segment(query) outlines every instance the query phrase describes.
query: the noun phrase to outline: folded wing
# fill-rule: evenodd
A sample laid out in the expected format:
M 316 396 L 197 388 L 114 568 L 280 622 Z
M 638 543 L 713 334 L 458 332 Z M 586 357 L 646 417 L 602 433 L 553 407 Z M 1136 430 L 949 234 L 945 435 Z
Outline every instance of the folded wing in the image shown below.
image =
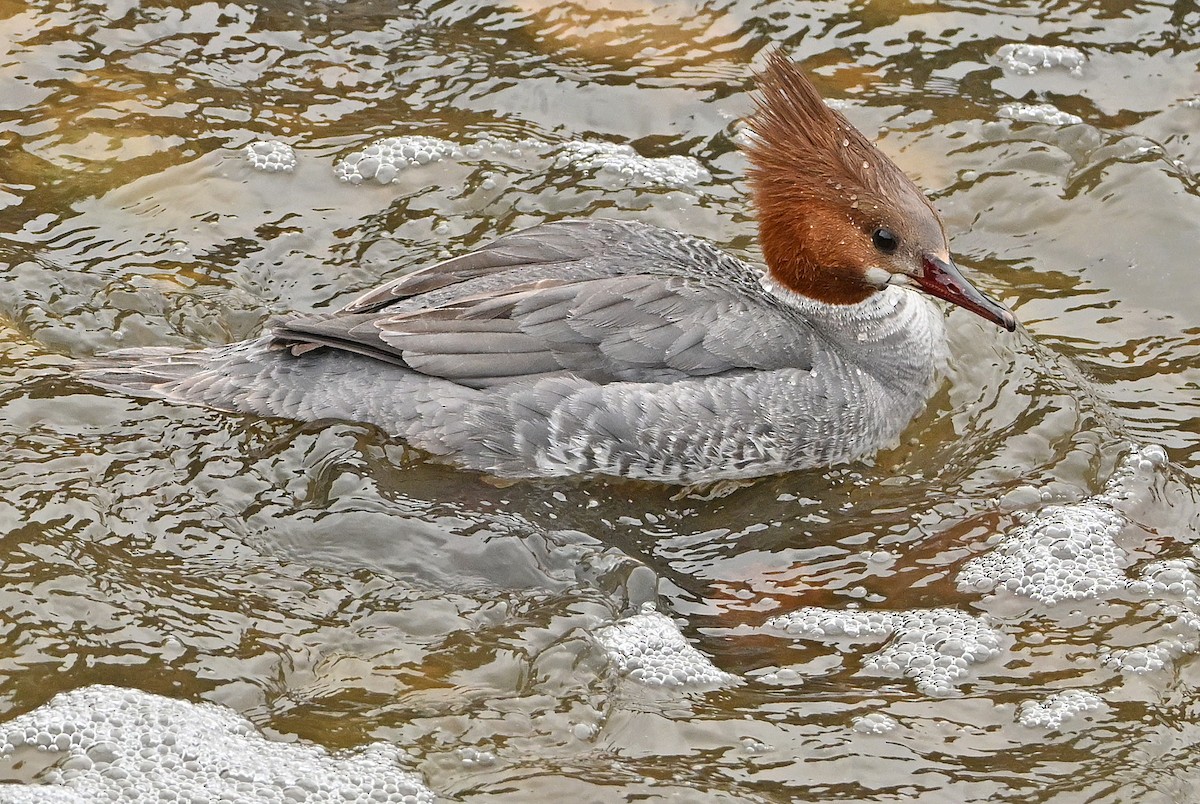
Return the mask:
M 322 346 L 363 354 L 476 389 L 558 376 L 575 376 L 600 384 L 615 382 L 667 382 L 692 377 L 784 368 L 809 369 L 814 337 L 807 324 L 783 305 L 772 304 L 747 291 L 758 281 L 749 267 L 702 241 L 640 224 L 587 221 L 544 225 L 501 239 L 480 250 L 398 279 L 366 294 L 332 316 L 289 319 L 276 327 L 276 340 L 298 354 Z

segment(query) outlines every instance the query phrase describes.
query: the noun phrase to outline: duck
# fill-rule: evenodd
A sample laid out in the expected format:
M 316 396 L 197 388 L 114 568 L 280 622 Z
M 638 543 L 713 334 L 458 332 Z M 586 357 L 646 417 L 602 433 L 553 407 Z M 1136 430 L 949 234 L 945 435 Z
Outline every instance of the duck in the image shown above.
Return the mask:
M 949 356 L 941 299 L 1012 332 L 1018 324 L 1010 308 L 977 290 L 953 261 L 940 216 L 922 191 L 841 113 L 827 105 L 797 62 L 776 51 L 757 72 L 757 96 L 743 137 L 763 265 L 750 264 L 695 236 L 629 220 L 579 219 L 550 222 L 498 237 L 487 245 L 382 283 L 336 311 L 276 318 L 259 337 L 207 349 L 140 348 L 111 351 L 80 373 L 85 381 L 120 393 L 241 413 L 309 421 L 336 419 L 369 423 L 440 460 L 499 479 L 601 476 L 683 485 L 736 481 L 863 460 L 898 442 L 902 432 L 927 403 Z

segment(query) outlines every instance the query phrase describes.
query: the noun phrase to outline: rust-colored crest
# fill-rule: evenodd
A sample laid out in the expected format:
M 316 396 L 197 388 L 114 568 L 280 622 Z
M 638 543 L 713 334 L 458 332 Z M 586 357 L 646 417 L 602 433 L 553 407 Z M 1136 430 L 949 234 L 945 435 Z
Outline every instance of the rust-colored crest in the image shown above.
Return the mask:
M 829 108 L 799 66 L 777 51 L 758 75 L 758 109 L 748 122 L 753 135 L 746 149 L 752 165 L 749 176 L 760 225 L 760 238 L 767 263 L 775 279 L 796 292 L 830 303 L 857 303 L 875 291 L 863 276 L 876 257 L 869 236 L 875 226 L 941 228 L 934 211 L 918 188 L 838 111 Z

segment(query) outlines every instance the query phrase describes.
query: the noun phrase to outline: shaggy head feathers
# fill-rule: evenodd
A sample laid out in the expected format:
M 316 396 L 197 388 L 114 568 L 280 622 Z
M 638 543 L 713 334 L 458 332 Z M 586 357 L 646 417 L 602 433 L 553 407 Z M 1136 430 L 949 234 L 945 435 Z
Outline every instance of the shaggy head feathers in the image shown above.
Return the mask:
M 936 213 L 919 189 L 839 112 L 828 107 L 798 65 L 776 51 L 758 75 L 757 111 L 748 121 L 753 136 L 745 149 L 752 165 L 748 174 L 760 224 L 760 237 L 766 261 L 775 279 L 793 291 L 830 303 L 857 303 L 879 289 L 867 279 L 870 267 L 907 275 L 924 253 L 947 253 L 947 241 Z M 898 237 L 902 247 L 894 253 L 882 253 L 872 243 L 873 233 L 883 227 Z

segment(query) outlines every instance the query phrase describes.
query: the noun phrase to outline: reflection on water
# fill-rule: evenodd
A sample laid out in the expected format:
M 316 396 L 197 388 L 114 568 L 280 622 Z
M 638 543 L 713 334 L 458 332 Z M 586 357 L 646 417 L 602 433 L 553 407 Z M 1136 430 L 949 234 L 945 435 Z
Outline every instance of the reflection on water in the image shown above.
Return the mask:
M 2 557 L 0 711 L 5 721 L 55 694 L 99 682 L 233 707 L 269 734 L 297 735 L 332 749 L 396 743 L 437 793 L 466 800 L 687 800 L 1188 801 L 1196 776 L 1194 617 L 1189 620 L 1200 447 L 1200 327 L 1191 267 L 1200 244 L 1198 13 L 1186 4 L 826 3 L 434 3 L 29 3 L 0 0 L 0 399 Z M 936 198 L 959 254 L 983 290 L 1012 304 L 1029 332 L 1008 336 L 962 312 L 949 315 L 953 358 L 945 385 L 898 446 L 863 464 L 777 477 L 708 500 L 641 483 L 521 483 L 502 488 L 435 464 L 368 426 L 261 420 L 102 394 L 71 379 L 73 362 L 116 346 L 216 344 L 253 335 L 272 314 L 342 304 L 360 289 L 502 232 L 565 216 L 634 217 L 708 237 L 752 259 L 754 232 L 734 137 L 748 105 L 749 63 L 779 42 L 815 70 L 820 87 Z M 1133 444 L 1162 444 L 1170 463 L 1148 475 L 1114 533 L 1126 589 L 1052 604 L 959 584 L 963 567 L 1050 505 L 1078 503 L 1101 492 Z M 898 641 L 786 635 L 767 622 L 807 606 L 894 618 L 946 607 L 987 625 L 999 646 L 941 697 L 877 660 Z M 648 600 L 679 619 L 693 645 L 745 684 L 692 693 L 644 689 L 613 671 L 593 634 Z M 334 164 L 383 137 L 411 134 L 457 143 L 537 141 L 538 147 L 496 148 L 399 171 L 391 184 L 338 182 Z M 556 156 L 570 143 L 630 144 L 642 158 L 688 157 L 712 176 L 670 185 Z M 1006 43 L 1072 47 L 1083 61 L 1021 69 L 997 54 Z M 254 172 L 242 151 L 249 142 L 275 139 L 296 149 L 293 173 Z M 1047 104 L 1084 122 L 1018 121 L 999 113 L 1009 103 Z

